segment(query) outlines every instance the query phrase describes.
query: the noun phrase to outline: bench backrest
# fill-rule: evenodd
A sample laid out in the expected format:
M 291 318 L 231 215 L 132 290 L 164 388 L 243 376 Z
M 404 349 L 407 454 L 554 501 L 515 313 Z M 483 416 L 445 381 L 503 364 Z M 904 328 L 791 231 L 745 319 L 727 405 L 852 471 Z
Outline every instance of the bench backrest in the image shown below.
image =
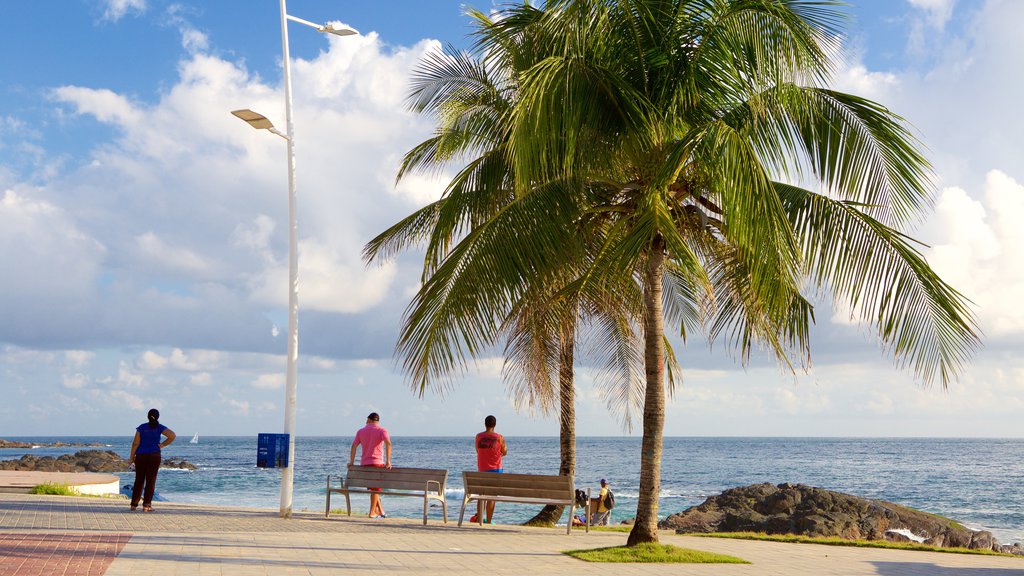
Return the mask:
M 367 466 L 353 466 L 348 468 L 344 484 L 347 488 L 377 488 L 395 490 L 409 490 L 424 491 L 428 481 L 434 481 L 439 482 L 441 491 L 445 488 L 448 473 L 446 469 L 403 468 L 395 467 L 389 469 Z M 437 488 L 432 486 L 431 490 Z
M 463 476 L 466 493 L 485 496 L 506 496 L 530 498 L 543 498 L 562 501 L 574 501 L 573 477 L 569 476 L 557 476 L 526 474 L 516 474 L 464 471 Z

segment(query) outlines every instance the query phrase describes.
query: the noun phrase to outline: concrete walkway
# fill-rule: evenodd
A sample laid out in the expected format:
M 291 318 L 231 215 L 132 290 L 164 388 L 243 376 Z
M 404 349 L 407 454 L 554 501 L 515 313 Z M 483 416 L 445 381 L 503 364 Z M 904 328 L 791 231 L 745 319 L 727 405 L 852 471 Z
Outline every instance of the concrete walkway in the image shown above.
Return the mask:
M 788 576 L 796 575 L 967 576 L 1024 576 L 1024 559 L 685 537 L 665 533 L 662 542 L 733 555 L 753 563 L 749 565 L 632 565 L 583 563 L 560 553 L 566 549 L 622 545 L 625 533 L 575 532 L 569 536 L 559 529 L 532 529 L 496 525 L 455 527 L 453 519 L 446 526 L 432 519 L 425 528 L 420 521 L 403 519 L 372 520 L 301 512 L 288 521 L 278 518 L 275 511 L 161 503 L 154 513 L 130 512 L 125 500 L 0 494 L 0 576 L 21 574 L 192 575 L 238 575 L 417 574 L 492 576 L 531 574 L 643 575 Z

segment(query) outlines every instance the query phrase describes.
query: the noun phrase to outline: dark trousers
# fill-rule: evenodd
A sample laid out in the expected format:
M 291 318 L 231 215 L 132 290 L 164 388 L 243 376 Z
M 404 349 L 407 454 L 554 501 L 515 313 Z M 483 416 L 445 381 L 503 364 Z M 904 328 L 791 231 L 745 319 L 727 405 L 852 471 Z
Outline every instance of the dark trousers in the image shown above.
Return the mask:
M 137 506 L 141 495 L 143 500 L 143 506 L 147 507 L 151 506 L 158 472 L 161 462 L 161 456 L 160 452 L 143 454 L 136 454 L 135 463 L 135 471 L 136 475 L 132 493 L 131 504 L 133 508 Z

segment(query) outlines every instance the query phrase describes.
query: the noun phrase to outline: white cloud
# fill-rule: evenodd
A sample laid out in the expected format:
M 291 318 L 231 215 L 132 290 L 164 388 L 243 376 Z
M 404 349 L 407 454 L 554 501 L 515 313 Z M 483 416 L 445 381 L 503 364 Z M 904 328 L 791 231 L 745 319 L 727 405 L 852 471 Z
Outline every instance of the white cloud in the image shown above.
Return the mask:
M 254 388 L 271 390 L 283 388 L 285 384 L 285 374 L 274 373 L 272 374 L 262 374 L 255 379 L 249 384 Z
M 65 361 L 68 366 L 79 368 L 86 366 L 95 358 L 95 352 L 82 350 L 68 350 L 64 352 Z
M 952 16 L 955 3 L 955 0 L 906 0 L 914 7 L 922 11 L 926 16 L 928 24 L 933 27 L 941 30 Z
M 113 21 L 117 21 L 129 13 L 141 14 L 147 10 L 147 4 L 146 0 L 104 0 L 104 11 L 103 16 L 104 20 Z
M 53 96 L 58 101 L 74 105 L 77 114 L 88 114 L 97 118 L 100 122 L 112 123 L 124 126 L 137 124 L 145 118 L 143 112 L 133 106 L 127 98 L 108 89 L 93 89 L 74 86 L 65 86 L 53 90 Z
M 119 407 L 127 407 L 134 411 L 140 412 L 146 408 L 145 404 L 140 397 L 123 390 L 107 390 L 99 394 L 108 401 L 106 403 Z
M 17 325 L 30 326 L 36 341 L 52 337 L 79 339 L 97 331 L 106 342 L 200 348 L 219 342 L 227 348 L 265 351 L 275 345 L 274 312 L 285 308 L 287 297 L 287 217 L 284 143 L 265 132 L 248 129 L 227 111 L 250 106 L 284 124 L 282 86 L 268 84 L 237 63 L 208 54 L 202 42 L 179 65 L 179 79 L 150 104 L 103 87 L 65 86 L 52 90 L 53 99 L 68 108 L 64 123 L 82 122 L 83 116 L 114 128 L 117 138 L 96 147 L 82 167 L 58 176 L 39 189 L 17 186 L 5 192 L 0 210 L 0 257 L 21 269 L 0 300 L 12 313 L 10 328 L 0 334 L 19 344 Z M 396 192 L 390 184 L 402 153 L 429 133 L 429 121 L 407 113 L 403 101 L 409 70 L 432 41 L 409 48 L 386 48 L 375 34 L 330 41 L 329 48 L 310 60 L 294 59 L 296 148 L 298 161 L 300 306 L 303 313 L 359 314 L 383 306 L 398 308 L 405 302 L 391 293 L 400 270 L 395 262 L 367 269 L 360 258 L 364 242 L 437 193 L 436 184 L 411 181 Z M 31 295 L 39 310 L 53 310 L 55 298 L 75 305 L 60 322 L 41 322 L 31 306 L 18 306 Z M 182 15 L 173 12 L 173 24 L 188 27 Z
M 222 402 L 231 412 L 233 414 L 237 416 L 249 416 L 250 412 L 250 403 L 247 401 L 230 398 L 222 397 Z
M 1024 293 L 1024 255 L 1019 248 L 1024 245 L 1024 228 L 1020 224 L 1024 215 L 1024 186 L 1003 172 L 995 170 L 988 174 L 982 200 L 976 200 L 959 188 L 948 188 L 943 191 L 937 204 L 935 216 L 929 224 L 942 239 L 934 243 L 928 253 L 929 262 L 944 278 L 976 303 L 978 316 L 989 339 L 1024 334 L 1024 306 L 1020 306 L 1020 295 Z
M 63 376 L 62 383 L 65 388 L 74 389 L 79 389 L 86 388 L 90 383 L 90 378 L 87 374 L 77 373 L 75 374 L 68 374 Z
M 173 274 L 177 273 L 186 276 L 201 276 L 206 274 L 214 265 L 192 250 L 169 245 L 153 232 L 147 232 L 136 237 L 136 254 L 140 261 L 168 274 Z

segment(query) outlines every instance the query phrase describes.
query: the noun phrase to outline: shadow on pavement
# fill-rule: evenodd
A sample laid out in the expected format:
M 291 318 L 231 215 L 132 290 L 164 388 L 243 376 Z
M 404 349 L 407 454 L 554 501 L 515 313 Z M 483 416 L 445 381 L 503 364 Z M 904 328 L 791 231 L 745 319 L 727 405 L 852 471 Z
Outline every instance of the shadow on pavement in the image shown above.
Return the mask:
M 932 563 L 916 562 L 872 562 L 880 576 L 920 576 L 924 575 L 933 576 L 1024 576 L 1024 560 L 1021 560 L 1022 568 L 981 568 L 959 567 L 941 567 Z

